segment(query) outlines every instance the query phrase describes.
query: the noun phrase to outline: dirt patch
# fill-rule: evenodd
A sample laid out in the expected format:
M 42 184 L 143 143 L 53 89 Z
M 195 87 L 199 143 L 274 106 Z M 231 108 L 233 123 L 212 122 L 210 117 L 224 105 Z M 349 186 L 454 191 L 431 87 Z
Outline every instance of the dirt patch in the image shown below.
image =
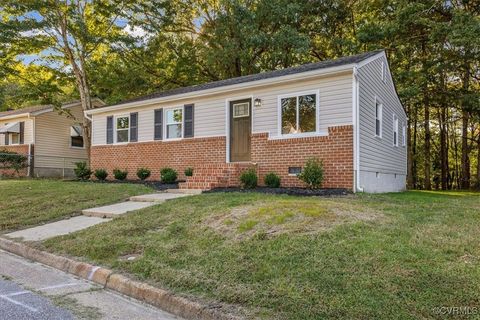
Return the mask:
M 209 217 L 204 223 L 221 234 L 225 235 L 233 240 L 240 240 L 251 237 L 257 234 L 270 237 L 286 233 L 296 233 L 309 234 L 326 231 L 344 223 L 366 222 L 373 221 L 383 217 L 383 215 L 372 211 L 361 210 L 343 203 L 337 203 L 326 201 L 302 201 L 285 201 L 263 202 L 252 205 L 237 207 L 228 212 Z

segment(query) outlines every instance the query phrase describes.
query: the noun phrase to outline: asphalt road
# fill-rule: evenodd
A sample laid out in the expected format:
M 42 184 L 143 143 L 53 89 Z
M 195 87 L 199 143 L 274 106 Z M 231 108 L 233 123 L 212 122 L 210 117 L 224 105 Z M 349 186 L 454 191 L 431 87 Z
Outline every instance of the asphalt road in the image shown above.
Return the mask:
M 25 259 L 0 250 L 0 320 L 52 320 L 89 319 L 142 320 L 151 320 L 156 319 L 163 320 L 180 319 L 170 314 L 140 302 L 107 290 L 96 284 L 52 268 Z

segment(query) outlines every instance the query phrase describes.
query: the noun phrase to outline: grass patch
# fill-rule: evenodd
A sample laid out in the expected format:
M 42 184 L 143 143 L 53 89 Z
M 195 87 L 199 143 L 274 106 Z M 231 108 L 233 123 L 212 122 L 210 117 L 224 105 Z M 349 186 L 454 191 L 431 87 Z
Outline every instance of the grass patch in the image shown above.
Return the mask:
M 407 192 L 398 194 L 362 195 L 340 198 L 305 198 L 248 193 L 208 194 L 173 200 L 70 235 L 48 240 L 42 243 L 48 250 L 74 256 L 113 268 L 172 291 L 206 301 L 237 307 L 237 312 L 249 318 L 302 319 L 337 318 L 341 319 L 392 318 L 412 319 L 439 317 L 433 311 L 435 307 L 450 306 L 478 307 L 480 303 L 480 223 L 480 195 L 476 193 L 445 193 Z M 123 257 L 134 254 L 136 259 L 129 261 Z M 281 230 L 272 234 L 270 230 Z
M 105 184 L 86 182 L 71 182 L 56 180 L 0 180 L 0 231 L 16 230 L 67 217 L 80 214 L 81 210 L 100 205 L 113 203 L 135 195 L 154 192 L 149 188 L 141 185 L 125 184 Z

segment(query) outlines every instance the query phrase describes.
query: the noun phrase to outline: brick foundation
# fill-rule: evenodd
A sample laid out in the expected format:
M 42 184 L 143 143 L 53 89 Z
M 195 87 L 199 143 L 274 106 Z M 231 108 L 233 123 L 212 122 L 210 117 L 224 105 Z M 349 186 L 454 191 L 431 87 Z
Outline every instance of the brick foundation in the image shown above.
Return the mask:
M 325 170 L 325 178 L 323 186 L 327 188 L 340 188 L 353 189 L 353 126 L 340 126 L 329 128 L 329 136 L 301 138 L 269 140 L 267 133 L 252 134 L 252 163 L 256 165 L 259 176 L 259 182 L 262 186 L 265 174 L 272 171 L 276 172 L 282 179 L 282 186 L 289 187 L 303 187 L 303 183 L 296 177 L 288 175 L 288 167 L 303 166 L 309 157 L 317 157 L 323 161 Z M 232 186 L 238 179 L 238 169 L 232 170 L 232 165 L 225 165 L 226 153 L 226 137 L 215 137 L 211 138 L 201 138 L 185 139 L 177 141 L 164 141 L 132 143 L 124 145 L 96 146 L 91 147 L 91 161 L 93 170 L 101 168 L 108 170 L 111 179 L 113 168 L 125 169 L 129 171 L 128 179 L 136 179 L 136 170 L 141 167 L 149 168 L 152 172 L 151 180 L 159 180 L 159 174 L 160 168 L 168 166 L 178 171 L 180 179 L 185 179 L 184 170 L 188 167 L 201 168 L 205 172 L 210 167 L 226 168 L 221 172 L 232 172 L 232 176 L 227 177 L 225 184 Z M 204 177 L 199 177 L 194 174 L 194 181 L 204 183 Z
M 186 139 L 175 141 L 163 141 L 132 143 L 124 145 L 100 146 L 93 146 L 91 149 L 91 165 L 92 169 L 97 169 L 101 168 L 106 169 L 109 173 L 109 179 L 113 178 L 112 170 L 116 168 L 129 170 L 128 179 L 137 179 L 136 172 L 138 168 L 145 167 L 151 170 L 151 175 L 150 180 L 160 180 L 160 169 L 164 167 L 171 167 L 178 171 L 179 179 L 185 179 L 184 172 L 185 168 L 199 166 L 205 164 L 224 164 L 226 157 L 226 143 L 224 137 L 215 137 L 211 138 L 198 138 Z
M 254 134 L 252 138 L 252 162 L 257 164 L 257 171 L 259 175 L 259 183 L 263 184 L 264 176 L 269 172 L 275 172 L 282 178 L 282 186 L 295 187 L 302 187 L 305 185 L 295 176 L 288 175 L 288 167 L 302 167 L 310 157 L 316 157 L 322 160 L 324 165 L 324 180 L 323 187 L 328 188 L 338 188 L 353 189 L 353 126 L 339 126 L 337 127 L 329 127 L 329 136 L 268 140 L 268 133 Z
M 28 156 L 29 154 L 29 146 L 28 144 L 26 145 L 16 145 L 0 146 L 0 153 L 5 152 L 3 151 L 14 152 L 23 155 Z M 0 176 L 22 176 L 24 177 L 28 175 L 28 168 L 24 168 L 20 170 L 18 174 L 17 173 L 14 169 L 4 169 L 0 168 Z M 32 145 L 32 149 L 33 151 L 33 147 Z

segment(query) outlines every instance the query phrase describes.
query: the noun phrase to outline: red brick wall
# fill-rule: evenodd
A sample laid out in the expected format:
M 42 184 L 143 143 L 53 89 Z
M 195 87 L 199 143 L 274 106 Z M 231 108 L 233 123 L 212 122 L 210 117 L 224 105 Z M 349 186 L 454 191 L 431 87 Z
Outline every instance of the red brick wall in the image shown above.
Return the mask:
M 317 157 L 323 161 L 325 171 L 323 187 L 330 188 L 341 188 L 352 189 L 354 172 L 353 169 L 353 126 L 338 126 L 329 128 L 329 135 L 320 137 L 296 138 L 272 140 L 268 140 L 267 133 L 258 134 L 254 134 L 252 140 L 252 162 L 257 163 L 257 169 L 259 176 L 259 183 L 263 184 L 264 175 L 269 172 L 273 171 L 281 177 L 283 186 L 292 186 L 301 187 L 305 185 L 295 176 L 289 176 L 288 171 L 288 167 L 302 167 L 309 157 Z
M 0 146 L 0 153 L 5 152 L 3 151 L 15 152 L 19 154 L 28 155 L 29 153 L 29 146 L 28 144 L 26 145 L 16 145 Z M 16 171 L 12 169 L 4 169 L 0 168 L 0 176 L 2 175 L 9 176 L 13 176 L 17 175 Z M 20 170 L 18 175 L 21 176 L 27 176 L 28 172 L 28 168 L 25 168 Z M 33 147 L 32 145 L 32 149 L 33 151 Z
M 91 168 L 96 169 L 101 168 L 106 169 L 109 173 L 109 178 L 113 178 L 112 170 L 116 168 L 129 170 L 128 179 L 137 179 L 136 172 L 139 167 L 146 167 L 152 171 L 151 180 L 160 180 L 160 169 L 167 166 L 175 169 L 179 174 L 179 179 L 185 179 L 184 170 L 188 167 L 194 167 L 202 164 L 211 163 L 225 163 L 226 155 L 226 143 L 224 137 L 214 137 L 212 138 L 198 138 L 186 139 L 175 141 L 163 141 L 132 143 L 124 145 L 98 146 L 92 146 L 91 151 Z
M 353 189 L 353 126 L 347 126 L 329 127 L 329 136 L 272 140 L 268 140 L 268 133 L 256 134 L 252 135 L 252 162 L 257 164 L 259 176 L 259 183 L 263 184 L 264 175 L 272 170 L 281 176 L 283 186 L 305 186 L 297 177 L 288 175 L 288 166 L 303 166 L 308 158 L 314 156 L 324 161 L 325 175 L 324 187 L 331 188 L 342 188 Z M 197 138 L 166 142 L 162 141 L 125 144 L 127 145 L 93 146 L 91 150 L 92 169 L 105 168 L 110 174 L 111 179 L 113 168 L 126 169 L 130 172 L 128 179 L 136 179 L 136 170 L 141 167 L 146 167 L 152 170 L 151 180 L 158 180 L 160 168 L 167 166 L 172 167 L 178 171 L 180 180 L 185 178 L 183 172 L 186 167 L 193 167 L 204 164 L 224 164 L 226 157 L 226 137 L 215 137 L 211 138 Z

